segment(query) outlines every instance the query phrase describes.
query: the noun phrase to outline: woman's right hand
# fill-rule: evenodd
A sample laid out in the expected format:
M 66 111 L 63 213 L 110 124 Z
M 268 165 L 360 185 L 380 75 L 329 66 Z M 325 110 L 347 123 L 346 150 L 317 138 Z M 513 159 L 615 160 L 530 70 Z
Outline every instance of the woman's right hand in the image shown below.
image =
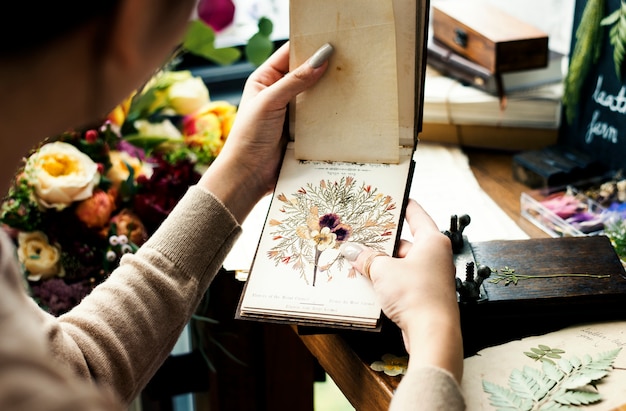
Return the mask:
M 344 245 L 342 252 L 356 270 L 364 274 L 369 273 L 373 286 L 385 315 L 397 324 L 402 331 L 406 348 L 411 356 L 411 361 L 425 365 L 434 365 L 448 370 L 460 381 L 462 370 L 463 354 L 459 311 L 456 292 L 456 276 L 451 246 L 449 238 L 439 231 L 433 220 L 414 200 L 409 200 L 406 211 L 406 219 L 413 237 L 413 242 L 402 241 L 398 251 L 398 258 L 377 255 L 376 251 L 358 244 L 350 243 Z

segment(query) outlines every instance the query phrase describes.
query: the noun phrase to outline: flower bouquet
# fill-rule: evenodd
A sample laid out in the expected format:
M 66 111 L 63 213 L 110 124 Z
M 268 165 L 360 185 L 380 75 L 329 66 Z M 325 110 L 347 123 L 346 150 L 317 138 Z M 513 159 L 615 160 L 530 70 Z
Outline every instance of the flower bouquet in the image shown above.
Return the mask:
M 226 102 L 211 101 L 203 81 L 187 71 L 161 71 L 142 88 L 117 107 L 99 125 L 81 130 L 71 130 L 48 139 L 30 153 L 16 174 L 12 186 L 0 206 L 0 222 L 16 242 L 17 256 L 33 297 L 41 307 L 55 315 L 60 315 L 73 307 L 97 285 L 106 279 L 117 266 L 122 255 L 135 252 L 157 228 L 190 186 L 197 182 L 202 172 L 218 155 L 227 137 L 236 113 L 236 107 Z

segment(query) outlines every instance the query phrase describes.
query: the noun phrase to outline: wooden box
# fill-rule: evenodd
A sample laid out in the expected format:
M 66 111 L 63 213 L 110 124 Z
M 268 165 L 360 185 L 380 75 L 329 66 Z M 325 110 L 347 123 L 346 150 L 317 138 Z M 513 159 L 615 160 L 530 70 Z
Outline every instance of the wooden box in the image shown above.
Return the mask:
M 432 8 L 432 25 L 434 38 L 461 55 L 481 65 L 494 73 L 499 73 L 538 68 L 547 66 L 549 54 L 548 43 L 548 35 L 534 26 L 530 25 L 487 3 L 463 0 L 450 0 L 437 3 Z

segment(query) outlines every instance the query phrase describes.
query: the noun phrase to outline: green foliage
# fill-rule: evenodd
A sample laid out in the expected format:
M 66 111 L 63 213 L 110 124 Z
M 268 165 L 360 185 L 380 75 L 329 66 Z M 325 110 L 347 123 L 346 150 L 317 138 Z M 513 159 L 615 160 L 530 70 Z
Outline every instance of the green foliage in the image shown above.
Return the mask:
M 543 361 L 541 370 L 526 366 L 522 370 L 514 369 L 509 378 L 509 388 L 503 387 L 487 381 L 483 381 L 483 389 L 489 396 L 490 404 L 498 410 L 523 410 L 528 411 L 541 410 L 570 409 L 598 402 L 602 400 L 600 393 L 595 389 L 595 385 L 610 372 L 613 363 L 622 349 L 618 348 L 599 354 L 595 360 L 586 354 L 582 359 L 575 357 L 569 359 L 559 358 L 557 362 L 551 361 Z M 541 351 L 554 353 L 554 349 L 546 346 L 539 346 Z
M 199 20 L 193 20 L 188 29 L 183 42 L 182 49 L 188 52 L 206 59 L 220 65 L 229 65 L 234 63 L 242 57 L 241 51 L 235 47 L 215 48 L 216 35 L 213 29 L 205 23 Z M 273 51 L 273 44 L 270 38 L 273 28 L 273 24 L 271 20 L 263 16 L 258 23 L 258 32 L 251 37 L 245 47 L 245 56 L 247 60 L 255 66 L 259 66 L 270 56 Z
M 561 359 L 561 354 L 565 354 L 565 351 L 557 348 L 552 348 L 545 345 L 541 344 L 536 347 L 531 348 L 530 351 L 524 352 L 525 355 L 532 359 L 536 361 L 545 361 L 553 363 L 555 359 Z
M 619 8 L 601 21 L 601 26 L 611 26 L 609 33 L 610 43 L 614 48 L 613 54 L 615 70 L 617 76 L 620 81 L 622 80 L 622 65 L 626 52 L 626 3 L 622 0 Z
M 605 229 L 605 235 L 610 239 L 613 246 L 617 254 L 622 260 L 626 260 L 626 221 L 620 219 L 619 221 L 609 225 Z
M 195 20 L 191 22 L 183 42 L 183 49 L 191 53 L 209 60 L 221 65 L 228 65 L 233 63 L 241 57 L 241 53 L 238 49 L 233 47 L 223 48 L 215 48 L 215 33 L 213 29 L 205 23 L 199 20 Z
M 32 195 L 32 190 L 24 176 L 18 174 L 14 185 L 12 185 L 6 198 L 0 206 L 0 223 L 5 224 L 16 229 L 26 231 L 34 231 L 38 230 L 42 220 L 42 213 Z
M 600 55 L 602 36 L 602 32 L 601 21 L 603 17 L 604 7 L 604 0 L 588 0 L 583 11 L 581 19 L 575 33 L 575 37 L 576 41 L 570 59 L 569 69 L 564 84 L 564 93 L 562 101 L 565 108 L 566 117 L 568 122 L 571 123 L 575 115 L 580 96 L 580 89 L 587 75 L 592 64 L 596 63 Z
M 245 48 L 246 57 L 253 65 L 258 66 L 262 64 L 269 56 L 273 51 L 273 44 L 270 38 L 270 36 L 273 30 L 273 23 L 267 18 L 263 17 L 259 21 L 258 25 L 259 31 L 250 38 Z

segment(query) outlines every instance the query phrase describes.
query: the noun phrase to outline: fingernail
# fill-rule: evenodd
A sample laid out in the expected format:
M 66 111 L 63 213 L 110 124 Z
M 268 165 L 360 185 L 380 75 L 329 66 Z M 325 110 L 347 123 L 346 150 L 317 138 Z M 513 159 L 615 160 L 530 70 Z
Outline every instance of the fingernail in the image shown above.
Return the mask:
M 329 59 L 329 57 L 333 54 L 334 50 L 333 46 L 328 42 L 321 47 L 310 57 L 308 61 L 309 65 L 313 68 L 317 68 L 321 66 L 325 62 Z
M 348 242 L 343 244 L 340 248 L 340 253 L 349 261 L 355 261 L 359 255 L 364 249 L 360 244 Z

